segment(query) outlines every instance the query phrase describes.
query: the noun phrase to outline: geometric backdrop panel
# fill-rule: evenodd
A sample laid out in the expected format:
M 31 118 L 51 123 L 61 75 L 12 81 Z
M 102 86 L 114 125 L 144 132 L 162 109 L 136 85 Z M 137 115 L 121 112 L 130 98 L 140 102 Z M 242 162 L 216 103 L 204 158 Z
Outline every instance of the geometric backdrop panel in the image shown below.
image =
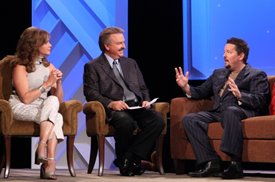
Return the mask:
M 32 0 L 32 25 L 46 30 L 50 33 L 51 37 L 50 41 L 52 45 L 51 53 L 47 59 L 63 72 L 63 78 L 64 100 L 76 99 L 84 103 L 85 99 L 83 95 L 83 74 L 84 64 L 88 62 L 92 59 L 98 56 L 101 52 L 98 45 L 98 37 L 100 32 L 107 26 L 118 26 L 124 29 L 125 40 L 127 46 L 128 30 L 128 0 Z M 82 111 L 79 115 L 78 132 L 75 143 L 74 162 L 76 168 L 87 168 L 89 158 L 90 144 L 90 140 L 86 135 L 85 117 Z M 106 142 L 106 151 L 108 155 L 106 155 L 105 168 L 112 168 L 112 161 L 115 155 L 114 148 L 114 142 L 112 138 L 108 138 Z M 57 154 L 57 168 L 67 168 L 66 159 L 65 141 L 58 145 Z M 32 139 L 32 156 L 36 148 L 37 138 Z M 36 168 L 39 166 L 33 165 L 32 161 L 32 168 Z M 124 54 L 127 56 L 127 49 Z M 97 168 L 97 163 L 94 168 Z M 34 159 L 33 155 L 32 160 Z
M 212 74 L 213 70 L 220 67 L 224 67 L 224 60 L 223 55 L 224 49 L 224 45 L 229 37 L 239 37 L 247 41 L 250 48 L 248 63 L 255 68 L 263 70 L 269 75 L 275 75 L 275 53 L 274 49 L 275 31 L 275 20 L 274 22 L 275 13 L 274 9 L 275 5 L 275 0 L 254 0 L 252 4 L 250 0 L 233 0 L 229 1 L 223 0 L 207 0 L 203 1 L 199 0 L 182 0 L 183 16 L 183 40 L 184 44 L 182 53 L 184 58 L 183 62 L 184 72 L 189 71 L 189 80 L 204 80 Z M 232 13 L 232 9 L 234 9 L 234 13 Z

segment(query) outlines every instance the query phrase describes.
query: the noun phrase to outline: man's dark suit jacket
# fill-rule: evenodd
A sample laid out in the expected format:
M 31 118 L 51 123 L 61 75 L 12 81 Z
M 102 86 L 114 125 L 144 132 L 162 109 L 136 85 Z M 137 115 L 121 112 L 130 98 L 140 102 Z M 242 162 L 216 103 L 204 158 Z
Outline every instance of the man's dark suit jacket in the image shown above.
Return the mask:
M 123 96 L 123 89 L 120 85 L 114 74 L 112 69 L 107 59 L 103 53 L 101 55 L 88 63 L 85 64 L 84 69 L 84 73 L 83 77 L 84 83 L 84 94 L 87 101 L 98 101 L 102 103 L 105 108 L 108 118 L 112 117 L 111 116 L 112 112 L 107 106 L 112 101 L 122 100 Z M 124 77 L 125 82 L 129 89 L 134 92 L 140 102 L 145 100 L 150 101 L 149 92 L 147 88 L 142 74 L 135 60 L 131 59 L 132 58 L 120 57 L 119 61 Z
M 191 94 L 192 98 L 197 99 L 208 98 L 213 97 L 214 103 L 213 111 L 217 110 L 222 111 L 229 106 L 237 106 L 242 108 L 248 117 L 251 117 L 256 115 L 260 115 L 268 113 L 268 107 L 270 100 L 270 91 L 266 73 L 260 70 L 254 69 L 247 64 L 241 72 L 240 72 L 235 80 L 235 82 L 239 89 L 241 93 L 241 99 L 239 103 L 237 99 L 227 87 L 223 93 L 222 97 L 218 96 L 220 91 L 223 87 L 228 78 L 230 71 L 225 68 L 214 70 L 213 74 L 201 85 L 197 87 L 191 87 Z

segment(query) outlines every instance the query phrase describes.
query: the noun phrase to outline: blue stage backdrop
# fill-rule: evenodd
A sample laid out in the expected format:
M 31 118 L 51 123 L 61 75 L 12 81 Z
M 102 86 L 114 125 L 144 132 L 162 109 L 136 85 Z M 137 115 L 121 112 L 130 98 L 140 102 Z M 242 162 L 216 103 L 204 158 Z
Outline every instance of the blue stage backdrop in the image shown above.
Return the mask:
M 264 70 L 269 75 L 275 75 L 275 53 L 274 49 L 275 45 L 275 20 L 274 22 L 275 13 L 274 9 L 275 5 L 275 0 L 188 0 L 183 0 L 183 5 L 184 51 L 183 49 L 184 59 L 183 63 L 185 72 L 190 71 L 190 80 L 199 80 L 206 79 L 212 72 L 216 68 L 224 66 L 223 55 L 223 50 L 227 39 L 234 36 L 245 39 L 248 43 L 250 47 L 250 53 L 248 61 L 249 64 L 257 68 Z
M 127 46 L 128 28 L 128 0 L 32 0 L 32 25 L 47 30 L 51 35 L 52 53 L 48 58 L 53 64 L 63 72 L 64 100 L 77 99 L 85 103 L 85 99 L 83 95 L 83 90 L 82 86 L 83 80 L 83 74 L 84 64 L 88 62 L 92 59 L 98 56 L 101 52 L 98 45 L 98 37 L 100 32 L 107 26 L 117 26 L 122 27 L 125 31 L 126 44 Z M 90 148 L 90 140 L 86 135 L 85 118 L 82 112 L 79 114 L 78 133 L 76 140 L 74 156 L 75 162 L 75 168 L 82 168 L 86 169 L 88 164 Z M 105 147 L 107 158 L 105 162 L 105 168 L 112 168 L 112 162 L 114 158 L 114 142 L 112 138 L 109 138 Z M 58 168 L 67 168 L 66 160 L 65 145 L 66 142 L 62 142 L 62 144 L 58 146 L 57 154 Z M 33 139 L 32 145 L 33 155 L 37 143 L 37 139 Z M 34 160 L 34 154 L 31 159 Z M 37 166 L 32 166 L 33 168 L 37 168 Z M 126 49 L 125 55 L 127 55 L 127 51 Z M 94 168 L 97 168 L 97 163 Z

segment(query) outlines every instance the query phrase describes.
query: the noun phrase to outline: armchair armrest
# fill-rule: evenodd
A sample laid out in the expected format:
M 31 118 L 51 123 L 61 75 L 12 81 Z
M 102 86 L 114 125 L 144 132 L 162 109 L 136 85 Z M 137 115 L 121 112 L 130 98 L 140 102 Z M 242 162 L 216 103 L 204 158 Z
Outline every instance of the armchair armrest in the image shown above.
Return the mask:
M 186 139 L 186 135 L 183 127 L 182 122 L 183 117 L 189 113 L 203 111 L 212 109 L 213 101 L 209 100 L 199 100 L 189 99 L 185 97 L 172 98 L 170 108 L 171 106 L 170 113 L 170 134 L 171 142 L 170 142 L 173 146 L 177 146 L 178 144 L 178 137 L 185 137 Z
M 0 99 L 0 114 L 1 118 L 0 123 L 1 121 L 0 130 L 1 128 L 0 132 L 4 135 L 8 135 L 13 122 L 13 118 L 11 109 L 10 105 L 8 101 L 3 99 Z
M 82 104 L 80 101 L 76 100 L 70 100 L 68 101 L 62 102 L 60 105 L 59 112 L 62 114 L 64 122 L 64 127 L 68 126 L 69 127 L 68 130 L 64 129 L 65 131 L 69 131 L 68 132 L 67 134 L 74 135 L 77 133 L 78 123 L 78 114 L 82 109 Z
M 171 100 L 171 118 L 177 117 L 183 118 L 186 114 L 194 112 L 204 111 L 209 110 L 211 109 L 213 105 L 213 101 L 209 100 L 201 99 L 203 100 L 197 100 L 189 99 L 185 97 L 178 97 Z
M 162 129 L 162 134 L 166 134 L 167 130 L 167 117 L 169 110 L 169 103 L 165 102 L 157 102 L 153 104 L 152 107 L 154 110 L 160 113 L 164 121 L 165 126 L 163 130 Z
M 98 101 L 90 101 L 86 103 L 85 103 L 83 107 L 83 111 L 86 116 L 86 131 L 88 136 L 99 134 L 107 135 L 108 131 L 108 127 L 109 127 L 106 122 L 106 115 L 104 106 Z

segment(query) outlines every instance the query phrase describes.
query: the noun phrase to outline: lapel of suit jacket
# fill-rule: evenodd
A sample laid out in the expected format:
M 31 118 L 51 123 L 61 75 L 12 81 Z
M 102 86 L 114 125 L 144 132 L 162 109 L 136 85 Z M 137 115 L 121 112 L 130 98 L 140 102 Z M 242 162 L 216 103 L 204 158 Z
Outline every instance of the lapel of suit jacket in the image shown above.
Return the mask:
M 249 65 L 246 65 L 239 73 L 234 81 L 235 81 L 235 83 L 239 88 L 239 85 L 244 78 L 247 73 L 249 73 L 246 71 L 250 68 Z M 225 90 L 223 95 L 221 96 L 223 97 L 229 93 L 232 92 L 228 90 L 228 86 Z
M 101 59 L 102 68 L 106 75 L 108 75 L 110 78 L 111 79 L 116 82 L 116 83 L 120 85 L 118 81 L 119 80 L 117 80 L 112 68 L 109 63 L 107 59 L 104 55 L 103 53 L 101 56 L 102 61 Z
M 123 58 L 119 58 L 119 61 L 121 69 L 123 75 L 123 79 L 126 84 L 127 84 L 127 80 L 128 76 L 127 75 L 129 72 L 127 66 L 128 68 L 127 64 L 127 60 Z
M 249 65 L 246 65 L 240 72 L 235 80 L 236 85 L 237 85 L 238 87 L 241 82 L 246 76 L 249 72 L 248 69 L 249 71 L 250 67 Z
M 224 86 L 230 74 L 230 70 L 226 69 L 225 68 L 223 74 L 222 72 L 223 76 L 224 77 L 218 77 L 220 78 L 216 81 L 220 83 L 219 85 L 218 83 L 218 87 L 220 87 L 216 90 L 221 90 Z M 224 95 L 224 92 L 227 90 L 224 90 L 222 95 Z

